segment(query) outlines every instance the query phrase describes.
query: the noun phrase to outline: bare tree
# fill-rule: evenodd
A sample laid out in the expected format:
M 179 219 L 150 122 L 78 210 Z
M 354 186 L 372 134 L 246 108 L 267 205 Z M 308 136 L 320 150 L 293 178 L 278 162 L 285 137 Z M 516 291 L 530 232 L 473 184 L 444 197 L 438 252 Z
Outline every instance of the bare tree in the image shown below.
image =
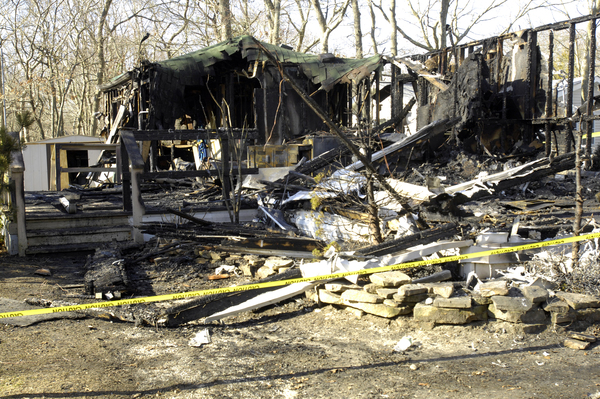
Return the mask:
M 581 93 L 582 99 L 582 103 L 587 100 L 587 89 L 589 80 L 590 68 L 592 57 L 596 57 L 596 54 L 590 54 L 590 44 L 592 40 L 592 35 L 596 35 L 594 25 L 597 21 L 590 20 L 587 25 L 586 29 L 585 42 L 583 47 L 585 54 L 582 58 L 582 66 L 581 70 L 582 82 L 582 88 Z M 590 0 L 590 14 L 593 15 L 597 14 L 600 10 L 600 0 Z
M 376 38 L 376 16 L 375 16 L 373 0 L 368 0 L 369 11 L 371 26 L 369 35 L 372 43 L 373 49 L 372 49 L 374 53 L 378 53 L 378 44 Z M 391 19 L 395 24 L 395 11 Z M 395 39 L 396 33 L 394 31 L 392 34 Z M 395 4 L 395 0 L 391 1 Z
M 299 52 L 304 52 L 311 51 L 319 41 L 318 39 L 314 39 L 307 30 L 311 9 L 308 2 L 310 0 L 295 0 L 296 9 L 295 14 L 299 21 L 289 17 L 286 19 L 295 31 L 295 41 L 296 45 L 294 49 Z M 308 43 L 304 43 L 308 40 Z
M 332 4 L 327 0 L 323 8 L 320 0 L 311 0 L 311 3 L 316 14 L 318 24 L 321 31 L 320 42 L 320 53 L 329 53 L 329 37 L 334 30 L 341 24 L 344 19 L 350 0 L 343 0 L 341 3 L 336 0 L 331 0 Z
M 277 45 L 281 43 L 280 33 L 281 13 L 281 0 L 264 0 L 265 5 L 267 9 L 267 15 L 269 23 L 270 30 L 269 31 L 269 43 Z
M 358 0 L 352 0 L 353 20 L 354 34 L 355 42 L 356 58 L 361 59 L 363 58 L 363 44 L 362 39 L 361 20 L 361 16 L 359 7 Z
M 219 0 L 219 8 L 221 19 L 220 23 L 221 25 L 220 37 L 222 41 L 229 40 L 232 36 L 232 19 L 231 8 L 229 0 Z
M 497 17 L 496 11 L 506 4 L 508 0 L 492 0 L 484 3 L 468 2 L 460 2 L 456 0 L 434 0 L 426 1 L 406 0 L 407 12 L 402 14 L 402 25 L 392 20 L 392 14 L 399 17 L 395 12 L 388 14 L 381 0 L 373 5 L 380 10 L 383 17 L 401 36 L 415 47 L 423 50 L 430 51 L 447 47 L 447 35 L 452 33 L 454 44 L 458 43 L 464 39 L 468 38 L 475 26 L 481 23 L 488 22 Z M 515 22 L 535 10 L 546 7 L 550 7 L 561 2 L 560 0 L 554 2 L 546 0 L 527 0 L 518 7 L 518 12 L 509 19 L 505 26 L 504 32 L 510 31 Z M 415 29 L 406 29 L 407 25 Z M 484 7 L 479 7 L 482 3 Z

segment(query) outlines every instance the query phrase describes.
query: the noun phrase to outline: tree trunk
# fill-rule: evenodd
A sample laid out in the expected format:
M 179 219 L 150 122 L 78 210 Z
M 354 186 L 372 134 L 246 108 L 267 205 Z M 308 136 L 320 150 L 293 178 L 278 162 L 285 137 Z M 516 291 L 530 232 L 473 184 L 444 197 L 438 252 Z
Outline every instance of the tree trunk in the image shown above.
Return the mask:
M 389 18 L 391 26 L 391 53 L 393 57 L 397 57 L 397 49 L 398 45 L 397 40 L 397 32 L 396 9 L 396 0 L 390 0 L 390 11 Z
M 438 48 L 443 49 L 447 47 L 446 42 L 446 28 L 448 12 L 449 4 L 449 0 L 441 0 L 440 21 L 440 44 Z
M 219 7 L 221 18 L 221 26 L 220 31 L 221 41 L 229 40 L 232 36 L 231 17 L 231 11 L 230 4 L 229 0 L 219 0 Z
M 576 137 L 575 138 L 575 167 L 576 175 L 575 177 L 576 183 L 575 202 L 576 206 L 575 213 L 575 217 L 573 231 L 574 236 L 579 236 L 581 231 L 581 222 L 583 210 L 583 200 L 581 182 L 581 168 L 582 164 L 581 157 L 581 143 L 582 134 L 581 130 L 582 122 L 579 123 L 580 128 L 575 133 Z M 573 268 L 578 266 L 579 259 L 578 255 L 581 242 L 577 241 L 572 243 L 572 262 Z
M 98 68 L 96 75 L 96 85 L 99 86 L 103 83 L 106 65 L 105 54 L 105 49 L 104 47 L 106 38 L 104 36 L 104 26 L 107 20 L 109 11 L 112 4 L 112 0 L 106 0 L 98 23 L 96 34 L 96 59 L 98 64 L 97 68 Z M 93 115 L 100 110 L 101 91 L 97 90 L 94 97 L 93 108 Z M 98 125 L 98 120 L 93 117 L 91 132 L 90 136 L 95 136 Z
M 595 54 L 590 54 L 590 48 L 591 36 L 593 29 L 592 25 L 597 22 L 594 20 L 590 20 L 587 25 L 586 32 L 585 54 L 583 58 L 582 65 L 582 71 L 581 75 L 582 77 L 581 94 L 582 104 L 587 100 L 587 92 L 589 73 L 591 61 L 591 57 L 595 57 Z M 598 13 L 600 9 L 600 0 L 594 0 L 590 10 L 590 14 L 594 15 Z
M 367 180 L 367 197 L 368 203 L 369 225 L 369 231 L 371 235 L 371 244 L 376 245 L 382 243 L 383 241 L 381 233 L 379 216 L 378 215 L 378 208 L 375 201 L 374 197 L 373 182 L 373 177 L 371 173 L 368 173 Z
M 318 24 L 321 31 L 320 38 L 320 53 L 328 53 L 328 35 L 326 34 L 327 30 L 327 23 L 324 15 L 321 8 L 320 1 L 318 0 L 310 0 L 316 13 L 317 19 Z
M 376 39 L 376 19 L 373 6 L 373 1 L 369 0 L 369 10 L 371 22 L 370 36 L 372 43 L 373 48 L 373 52 L 377 54 L 378 53 L 378 45 Z
M 354 21 L 353 19 L 355 42 L 356 54 L 356 58 L 361 59 L 363 58 L 362 29 L 361 31 L 361 18 L 358 0 L 352 0 L 352 6 Z
M 269 23 L 270 30 L 269 35 L 269 44 L 279 45 L 281 43 L 280 34 L 280 27 L 281 5 L 281 0 L 264 0 L 265 5 L 268 11 L 267 16 Z

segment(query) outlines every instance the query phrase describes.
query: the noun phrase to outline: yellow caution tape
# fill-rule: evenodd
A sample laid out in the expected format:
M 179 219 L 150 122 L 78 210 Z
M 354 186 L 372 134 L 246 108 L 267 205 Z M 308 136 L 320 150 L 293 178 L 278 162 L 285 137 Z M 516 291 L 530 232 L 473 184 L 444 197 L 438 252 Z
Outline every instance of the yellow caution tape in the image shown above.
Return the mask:
M 358 271 L 344 272 L 318 276 L 277 281 L 222 288 L 204 290 L 173 294 L 169 294 L 138 298 L 117 300 L 113 301 L 78 305 L 47 308 L 0 313 L 0 319 L 6 318 L 74 311 L 89 309 L 98 309 L 110 307 L 148 303 L 171 300 L 178 300 L 208 295 L 239 292 L 272 287 L 290 285 L 296 283 L 343 278 L 347 276 L 369 274 L 444 263 L 487 256 L 503 254 L 564 244 L 585 240 L 600 238 L 600 233 L 591 233 L 589 234 L 548 241 L 526 244 L 474 253 L 452 256 L 429 260 L 408 262 L 399 264 L 359 270 Z

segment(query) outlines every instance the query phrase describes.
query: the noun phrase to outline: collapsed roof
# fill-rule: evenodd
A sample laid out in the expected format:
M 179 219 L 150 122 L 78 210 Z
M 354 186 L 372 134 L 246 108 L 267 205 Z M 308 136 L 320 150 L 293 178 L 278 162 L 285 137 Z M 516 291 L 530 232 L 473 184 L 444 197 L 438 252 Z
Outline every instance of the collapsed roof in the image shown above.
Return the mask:
M 130 112 L 144 117 L 129 119 L 132 124 L 138 119 L 138 129 L 216 128 L 224 126 L 223 107 L 227 107 L 231 126 L 235 128 L 257 128 L 263 141 L 272 144 L 279 144 L 303 134 L 324 129 L 323 121 L 316 117 L 286 84 L 281 84 L 280 74 L 276 67 L 266 62 L 267 58 L 260 50 L 255 39 L 250 36 L 241 36 L 194 52 L 156 63 L 145 62 L 140 68 L 116 78 L 101 88 L 107 95 L 108 120 L 113 121 L 117 111 L 116 103 L 129 102 Z M 383 65 L 383 58 L 379 55 L 363 59 L 347 59 L 328 54 L 314 55 L 297 52 L 283 47 L 262 43 L 277 59 L 290 75 L 294 76 L 324 109 L 328 109 L 336 122 L 343 126 L 351 126 L 351 102 L 346 84 L 357 84 Z M 139 82 L 140 91 L 126 89 L 136 86 L 133 82 Z

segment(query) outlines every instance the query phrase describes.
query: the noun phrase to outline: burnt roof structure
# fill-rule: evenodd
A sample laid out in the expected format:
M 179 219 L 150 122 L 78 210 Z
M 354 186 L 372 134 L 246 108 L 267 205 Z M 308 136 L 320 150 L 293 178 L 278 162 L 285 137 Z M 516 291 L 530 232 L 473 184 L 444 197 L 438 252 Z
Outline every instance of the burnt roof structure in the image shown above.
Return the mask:
M 323 123 L 282 80 L 278 68 L 266 62 L 267 58 L 251 36 L 240 36 L 227 41 L 167 60 L 153 63 L 145 62 L 135 70 L 119 76 L 101 87 L 107 101 L 105 113 L 112 122 L 118 111 L 118 106 L 128 102 L 130 111 L 128 126 L 140 129 L 215 129 L 224 126 L 223 112 L 226 107 L 232 128 L 258 129 L 259 143 L 279 144 L 309 132 L 325 129 Z M 280 64 L 309 93 L 313 93 L 313 97 L 322 108 L 328 110 L 332 119 L 341 126 L 350 126 L 352 104 L 349 86 L 366 78 L 383 64 L 383 58 L 379 55 L 363 59 L 347 59 L 328 54 L 315 55 L 296 52 L 283 47 L 262 43 L 265 48 L 275 56 Z

